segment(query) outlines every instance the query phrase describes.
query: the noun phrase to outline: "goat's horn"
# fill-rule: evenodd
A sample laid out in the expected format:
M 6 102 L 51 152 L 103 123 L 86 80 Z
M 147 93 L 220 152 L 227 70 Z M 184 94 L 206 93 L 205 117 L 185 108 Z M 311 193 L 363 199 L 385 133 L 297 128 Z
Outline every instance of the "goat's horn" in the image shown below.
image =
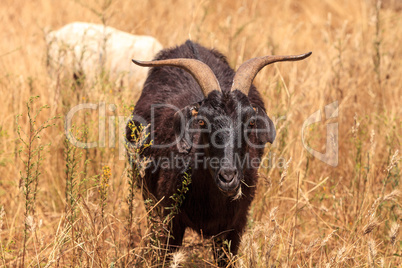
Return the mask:
M 235 75 L 232 86 L 231 90 L 238 90 L 242 92 L 246 95 L 248 95 L 251 85 L 255 77 L 260 70 L 265 66 L 275 62 L 282 61 L 295 61 L 302 60 L 306 58 L 312 54 L 312 52 L 307 53 L 299 55 L 291 56 L 268 56 L 256 58 L 251 59 L 243 63 L 238 69 Z
M 132 61 L 136 64 L 140 66 L 150 67 L 159 66 L 172 66 L 180 68 L 185 70 L 193 76 L 200 86 L 203 93 L 206 98 L 209 93 L 215 90 L 221 91 L 221 89 L 218 81 L 212 70 L 204 63 L 198 60 L 194 59 L 180 58 L 173 59 L 150 61 L 137 61 L 133 59 Z

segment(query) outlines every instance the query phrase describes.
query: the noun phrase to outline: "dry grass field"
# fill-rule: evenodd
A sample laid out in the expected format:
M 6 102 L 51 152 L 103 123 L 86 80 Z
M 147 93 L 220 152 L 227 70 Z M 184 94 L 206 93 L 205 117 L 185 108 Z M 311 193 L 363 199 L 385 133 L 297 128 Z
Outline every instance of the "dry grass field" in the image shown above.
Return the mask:
M 142 88 L 117 87 L 108 77 L 101 74 L 95 85 L 77 87 L 68 77 L 57 81 L 47 71 L 45 33 L 74 21 L 102 23 L 130 33 L 155 36 L 165 48 L 177 45 L 189 39 L 219 50 L 226 55 L 231 66 L 235 68 L 248 59 L 265 55 L 297 54 L 313 51 L 312 57 L 297 63 L 277 63 L 260 71 L 254 82 L 264 97 L 268 114 L 276 121 L 277 137 L 274 145 L 268 145 L 266 152 L 275 166 L 261 169 L 257 194 L 250 211 L 247 230 L 243 237 L 239 257 L 233 261 L 240 267 L 402 267 L 402 244 L 400 230 L 402 222 L 401 154 L 402 126 L 402 2 L 398 0 L 379 1 L 291 0 L 280 1 L 248 0 L 201 1 L 167 0 L 59 0 L 1 0 L 0 7 L 0 219 L 0 267 L 214 267 L 215 263 L 211 252 L 212 242 L 191 232 L 186 233 L 185 246 L 170 260 L 164 257 L 158 259 L 155 252 L 162 251 L 149 241 L 147 219 L 151 215 L 135 185 L 131 185 L 126 160 L 120 159 L 117 141 L 112 145 L 109 140 L 113 133 L 106 131 L 106 146 L 88 149 L 76 148 L 67 142 L 64 132 L 64 120 L 68 110 L 81 103 L 97 103 L 116 104 L 114 112 L 107 109 L 106 129 L 110 129 L 119 116 L 128 116 Z M 338 117 L 320 120 L 304 130 L 304 144 L 322 153 L 326 150 L 327 124 L 338 124 L 338 165 L 333 167 L 312 156 L 303 146 L 302 133 L 303 124 L 316 110 L 325 115 L 325 106 L 337 101 L 339 106 Z M 77 113 L 74 119 L 76 136 L 84 140 L 98 140 L 99 113 L 95 110 Z M 114 128 L 116 137 L 123 134 Z M 28 117 L 27 102 L 31 110 Z

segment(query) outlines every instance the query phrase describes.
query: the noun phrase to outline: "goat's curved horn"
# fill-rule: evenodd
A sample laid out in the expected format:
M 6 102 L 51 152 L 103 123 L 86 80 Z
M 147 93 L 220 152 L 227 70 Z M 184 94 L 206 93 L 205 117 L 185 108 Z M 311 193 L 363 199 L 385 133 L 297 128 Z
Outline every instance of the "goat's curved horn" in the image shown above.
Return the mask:
M 150 61 L 138 61 L 133 59 L 132 61 L 136 64 L 140 66 L 150 67 L 161 66 L 172 66 L 180 68 L 185 70 L 193 76 L 200 86 L 203 93 L 206 98 L 209 93 L 215 90 L 221 91 L 221 89 L 218 81 L 212 70 L 204 63 L 198 60 L 194 59 L 180 58 L 173 59 Z
M 256 58 L 251 59 L 243 63 L 238 69 L 235 75 L 232 86 L 231 90 L 238 90 L 242 92 L 246 95 L 248 95 L 251 85 L 255 77 L 260 70 L 265 66 L 275 62 L 282 61 L 295 61 L 302 60 L 306 58 L 312 54 L 312 52 L 307 53 L 299 55 L 289 56 L 268 56 Z

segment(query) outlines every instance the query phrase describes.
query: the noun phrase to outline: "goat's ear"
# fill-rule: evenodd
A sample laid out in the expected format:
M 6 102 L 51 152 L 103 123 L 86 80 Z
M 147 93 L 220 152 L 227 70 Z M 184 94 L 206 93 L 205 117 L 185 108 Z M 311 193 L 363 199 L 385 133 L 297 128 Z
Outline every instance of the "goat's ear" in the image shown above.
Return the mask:
M 253 107 L 257 114 L 256 117 L 256 121 L 255 132 L 257 139 L 259 143 L 264 144 L 268 142 L 272 144 L 274 142 L 276 135 L 276 133 L 274 125 L 272 121 L 263 109 L 256 105 L 253 106 Z
M 194 128 L 193 127 L 195 117 L 198 112 L 198 105 L 196 104 L 194 105 L 189 105 L 178 111 L 174 115 L 174 120 L 173 124 L 176 138 L 176 145 L 180 153 L 188 153 L 192 149 L 193 141 Z

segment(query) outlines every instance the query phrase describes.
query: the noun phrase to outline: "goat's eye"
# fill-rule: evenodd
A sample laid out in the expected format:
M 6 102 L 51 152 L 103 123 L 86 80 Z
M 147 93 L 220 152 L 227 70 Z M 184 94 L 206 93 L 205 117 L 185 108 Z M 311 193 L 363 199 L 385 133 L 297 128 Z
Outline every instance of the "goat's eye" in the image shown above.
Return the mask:
M 252 127 L 256 124 L 254 123 L 256 123 L 254 119 L 252 119 L 251 121 L 250 119 L 249 126 Z
M 200 126 L 204 126 L 205 125 L 205 121 L 200 119 L 199 121 L 198 119 L 198 122 Z

